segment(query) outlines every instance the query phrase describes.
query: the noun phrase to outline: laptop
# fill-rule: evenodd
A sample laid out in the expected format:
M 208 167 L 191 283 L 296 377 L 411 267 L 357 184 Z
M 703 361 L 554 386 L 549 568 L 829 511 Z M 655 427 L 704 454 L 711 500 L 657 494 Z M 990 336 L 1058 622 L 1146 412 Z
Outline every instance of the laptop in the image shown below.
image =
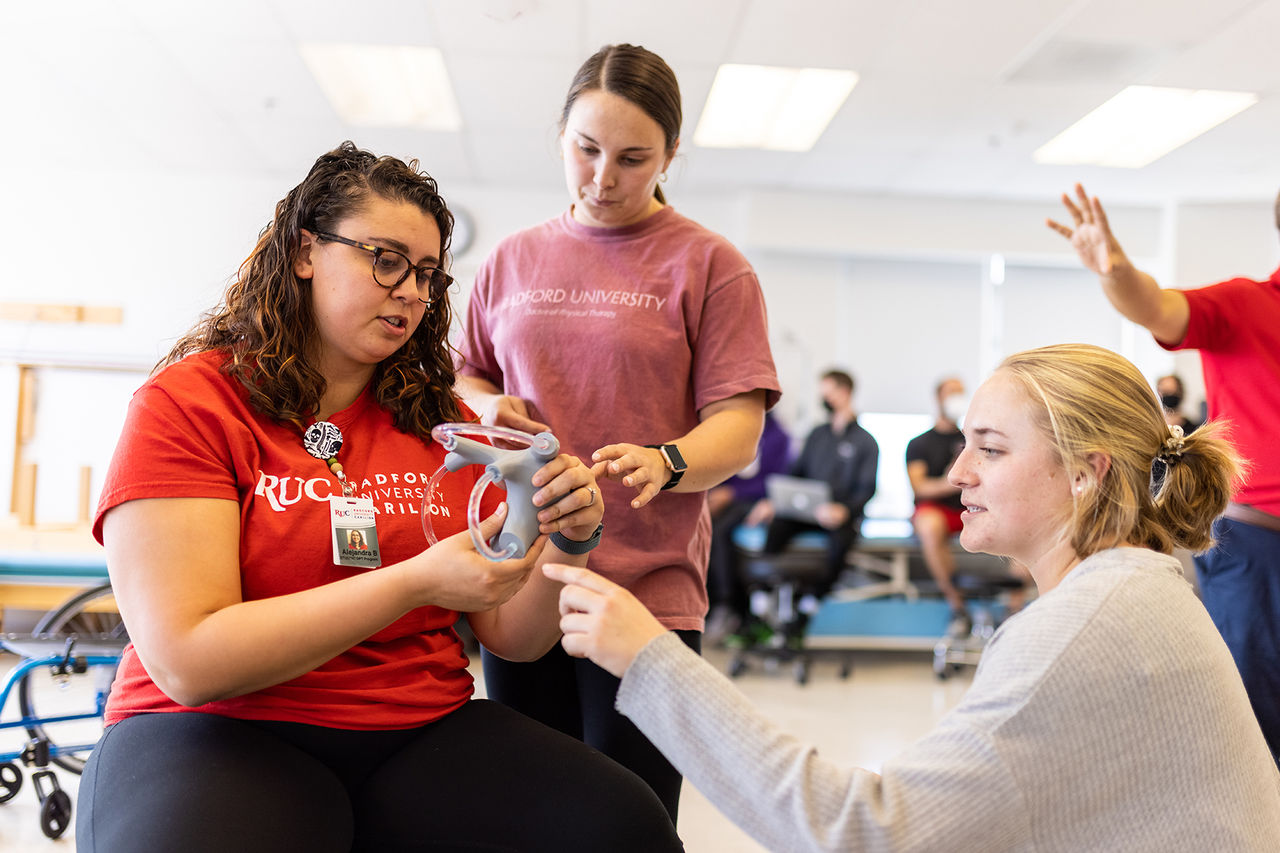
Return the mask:
M 816 510 L 821 505 L 832 501 L 830 485 L 825 481 L 779 474 L 771 474 L 766 479 L 766 491 L 777 517 L 788 518 L 818 524 Z

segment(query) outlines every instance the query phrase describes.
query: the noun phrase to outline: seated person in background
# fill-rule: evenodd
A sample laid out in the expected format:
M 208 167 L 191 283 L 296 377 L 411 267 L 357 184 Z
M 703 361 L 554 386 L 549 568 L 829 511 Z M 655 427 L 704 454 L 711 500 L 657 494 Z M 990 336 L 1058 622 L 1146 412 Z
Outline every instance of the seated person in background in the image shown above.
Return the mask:
M 1006 556 L 1027 565 L 1041 596 L 1003 623 L 987 646 L 969 691 L 931 732 L 874 772 L 831 763 L 769 722 L 731 682 L 664 628 L 625 590 L 583 568 L 546 565 L 542 571 L 566 584 L 560 598 L 564 647 L 623 678 L 617 704 L 711 802 L 770 850 L 991 851 L 1280 851 L 1280 777 L 1229 651 L 1171 552 L 1174 547 L 1204 550 L 1241 470 L 1234 451 L 1212 423 L 1183 438 L 1169 428 L 1144 376 L 1113 352 L 1087 345 L 1061 345 L 1011 355 L 977 391 L 964 421 L 966 446 L 948 474 L 966 504 L 961 541 L 965 549 Z M 1151 494 L 1154 467 L 1168 468 L 1163 488 Z
M 1161 400 L 1165 418 L 1167 424 L 1181 427 L 1185 433 L 1190 433 L 1200 426 L 1200 422 L 1196 421 L 1185 416 L 1182 410 L 1185 400 L 1185 390 L 1183 381 L 1178 374 L 1169 374 L 1159 378 L 1156 383 L 1156 390 Z
M 427 548 L 419 511 L 422 487 L 446 455 L 429 433 L 438 423 L 475 420 L 452 392 L 448 255 L 453 218 L 432 179 L 411 162 L 375 156 L 348 143 L 318 158 L 305 180 L 286 195 L 218 306 L 181 339 L 134 397 L 102 493 L 93 532 L 106 547 L 109 574 L 129 638 L 105 712 L 106 727 L 84 770 L 79 790 L 77 847 L 102 853 L 469 850 L 681 849 L 662 803 L 640 779 L 596 751 L 493 701 L 477 700 L 455 623 L 463 613 L 477 637 L 493 652 L 519 660 L 540 656 L 557 643 L 557 584 L 535 570 L 546 559 L 583 565 L 598 536 L 604 506 L 589 466 L 562 453 L 533 475 L 540 534 L 523 558 L 493 563 L 475 551 L 465 521 L 478 466 L 440 481 L 435 529 L 452 535 Z M 480 532 L 493 537 L 505 519 L 505 506 L 486 492 Z M 345 519 L 364 520 L 359 549 L 339 548 Z
M 946 478 L 950 467 L 964 447 L 964 437 L 958 428 L 967 404 L 964 382 L 952 376 L 941 381 L 934 391 L 938 413 L 934 426 L 908 443 L 905 456 L 907 474 L 915 497 L 915 510 L 912 518 L 913 528 L 920 542 L 922 556 L 927 568 L 952 610 L 952 618 L 947 630 L 949 636 L 960 637 L 969 633 L 972 626 L 963 597 L 952 582 L 956 562 L 950 546 L 951 535 L 961 532 L 961 514 L 964 508 L 960 500 L 960 489 Z
M 748 611 L 747 593 L 739 577 L 738 551 L 733 540 L 734 532 L 743 522 L 757 502 L 765 497 L 765 482 L 768 475 L 786 472 L 790 461 L 790 438 L 772 412 L 766 412 L 764 424 L 755 459 L 748 467 L 721 485 L 709 491 L 708 498 L 712 527 L 708 574 L 709 615 L 703 642 L 715 644 L 740 626 Z
M 875 493 L 879 449 L 874 437 L 858 424 L 853 402 L 855 384 L 852 376 L 843 370 L 830 370 L 822 375 L 820 382 L 822 405 L 830 414 L 830 421 L 814 428 L 806 438 L 800 455 L 787 472 L 793 476 L 822 480 L 831 486 L 832 502 L 817 507 L 817 524 L 790 518 L 776 517 L 768 498 L 757 503 L 747 518 L 747 524 L 769 523 L 763 553 L 780 554 L 799 532 L 814 530 L 825 532 L 828 537 L 824 560 L 826 572 L 822 581 L 806 591 L 818 600 L 829 591 L 845 567 L 847 553 L 856 540 L 866 504 Z

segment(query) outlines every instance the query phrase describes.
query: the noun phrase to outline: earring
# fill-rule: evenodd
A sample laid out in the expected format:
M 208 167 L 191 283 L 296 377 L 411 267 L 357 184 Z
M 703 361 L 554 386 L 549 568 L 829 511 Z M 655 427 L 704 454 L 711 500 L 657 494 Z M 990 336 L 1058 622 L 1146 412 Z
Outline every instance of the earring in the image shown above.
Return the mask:
M 1077 484 L 1076 489 L 1077 494 L 1083 494 L 1084 489 L 1084 485 L 1078 485 Z
M 667 173 L 664 171 L 659 174 L 658 179 L 659 183 L 665 183 L 667 180 Z

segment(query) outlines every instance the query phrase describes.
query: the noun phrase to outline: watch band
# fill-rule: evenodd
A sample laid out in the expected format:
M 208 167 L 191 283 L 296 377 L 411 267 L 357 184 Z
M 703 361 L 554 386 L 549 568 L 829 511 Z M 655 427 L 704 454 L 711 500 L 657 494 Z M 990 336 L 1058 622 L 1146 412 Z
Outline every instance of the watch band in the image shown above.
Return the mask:
M 664 444 L 660 445 L 645 445 L 650 448 L 659 450 L 671 475 L 667 482 L 660 489 L 667 490 L 674 488 L 681 480 L 687 468 L 687 465 L 675 444 Z
M 588 553 L 599 545 L 602 537 L 603 523 L 600 523 L 590 538 L 584 541 L 577 541 L 569 539 L 558 531 L 550 533 L 550 542 L 567 555 L 580 555 Z

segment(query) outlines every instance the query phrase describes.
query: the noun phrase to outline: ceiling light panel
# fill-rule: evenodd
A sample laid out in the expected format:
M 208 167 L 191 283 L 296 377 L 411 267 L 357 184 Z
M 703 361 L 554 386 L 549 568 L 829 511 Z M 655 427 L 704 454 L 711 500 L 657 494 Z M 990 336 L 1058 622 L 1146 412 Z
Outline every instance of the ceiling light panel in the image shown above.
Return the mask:
M 1043 164 L 1076 165 L 1080 164 L 1127 168 L 1142 168 L 1256 103 L 1259 97 L 1254 93 L 1207 90 L 1196 90 L 1143 86 L 1129 86 L 1034 152 L 1034 161 Z
M 857 83 L 858 74 L 847 70 L 726 64 L 719 67 L 694 135 L 695 145 L 712 148 L 755 148 L 769 150 L 801 152 L 811 150 Z
M 461 130 L 461 118 L 442 53 L 434 47 L 304 43 L 298 47 L 303 59 L 340 118 L 348 125 L 366 127 L 412 127 L 441 131 Z

